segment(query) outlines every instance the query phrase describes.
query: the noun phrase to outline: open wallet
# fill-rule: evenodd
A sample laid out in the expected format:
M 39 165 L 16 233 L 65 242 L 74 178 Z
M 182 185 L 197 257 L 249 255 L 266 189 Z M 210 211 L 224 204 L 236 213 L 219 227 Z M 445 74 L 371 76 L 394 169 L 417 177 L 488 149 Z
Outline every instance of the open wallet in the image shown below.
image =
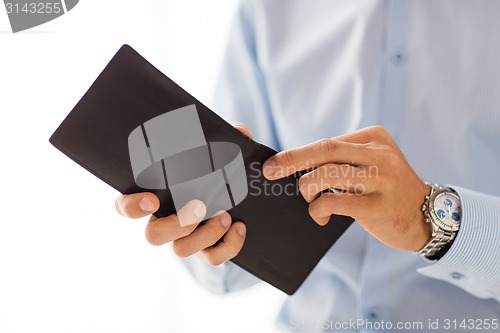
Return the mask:
M 153 214 L 158 217 L 170 216 L 191 199 L 200 199 L 207 204 L 207 218 L 220 209 L 227 210 L 234 221 L 242 221 L 247 227 L 246 239 L 242 249 L 232 262 L 291 296 L 296 291 L 325 254 L 353 221 L 351 217 L 332 215 L 327 226 L 320 226 L 308 215 L 308 205 L 298 190 L 298 174 L 270 182 L 262 176 L 262 164 L 277 151 L 258 143 L 242 134 L 163 74 L 128 45 L 123 45 L 85 94 L 50 138 L 50 142 L 62 152 L 84 168 L 123 194 L 128 194 L 148 191 L 156 194 L 160 200 L 160 209 Z

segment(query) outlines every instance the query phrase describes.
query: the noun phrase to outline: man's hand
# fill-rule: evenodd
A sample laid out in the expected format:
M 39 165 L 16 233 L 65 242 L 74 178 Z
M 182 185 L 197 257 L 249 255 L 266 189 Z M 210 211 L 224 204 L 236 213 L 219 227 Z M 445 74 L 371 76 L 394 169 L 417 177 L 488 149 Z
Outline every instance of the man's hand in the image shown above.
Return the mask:
M 269 159 L 263 166 L 263 172 L 266 179 L 273 180 L 288 176 L 298 171 L 309 170 L 298 180 L 301 193 L 309 204 L 309 214 L 320 226 L 328 223 L 331 214 L 351 216 L 368 232 L 384 244 L 398 249 L 416 251 L 425 245 L 431 236 L 431 227 L 425 221 L 421 208 L 425 197 L 430 191 L 429 187 L 418 177 L 386 129 L 380 126 L 375 126 L 330 139 L 324 139 L 302 147 L 281 152 Z M 339 189 L 340 193 L 322 192 L 330 188 Z
M 235 257 L 243 246 L 247 227 L 241 222 L 231 223 L 231 217 L 227 212 L 223 212 L 207 220 L 203 226 L 197 226 L 205 218 L 206 208 L 204 203 L 198 200 L 192 200 L 176 214 L 165 217 L 159 219 L 152 215 L 151 216 L 145 230 L 146 238 L 152 245 L 160 245 L 172 242 L 174 253 L 178 256 L 183 258 L 195 254 L 208 264 L 216 266 Z M 152 193 L 145 192 L 127 195 L 120 195 L 117 199 L 115 205 L 118 212 L 122 215 L 132 218 L 141 218 L 153 213 L 160 208 L 159 199 Z M 233 124 L 233 126 L 247 136 L 251 137 L 249 130 L 243 124 Z M 179 219 L 186 223 L 194 223 L 183 227 L 180 226 Z M 222 242 L 215 246 L 213 245 L 223 237 Z

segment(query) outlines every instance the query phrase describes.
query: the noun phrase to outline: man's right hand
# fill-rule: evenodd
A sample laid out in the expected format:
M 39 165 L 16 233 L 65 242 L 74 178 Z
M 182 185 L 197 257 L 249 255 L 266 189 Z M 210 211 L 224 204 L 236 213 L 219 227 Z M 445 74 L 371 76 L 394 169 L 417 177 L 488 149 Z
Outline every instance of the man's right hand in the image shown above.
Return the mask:
M 226 212 L 222 212 L 207 220 L 204 225 L 199 226 L 200 222 L 204 220 L 206 212 L 206 205 L 199 200 L 192 200 L 175 214 L 158 219 L 152 214 L 145 230 L 146 239 L 153 245 L 160 245 L 172 242 L 173 251 L 177 256 L 184 258 L 195 254 L 204 261 L 211 265 L 216 266 L 235 257 L 242 248 L 246 233 L 246 226 L 241 222 L 235 222 L 231 224 L 231 216 Z M 158 210 L 160 206 L 159 199 L 153 193 L 145 192 L 127 195 L 120 195 L 117 199 L 115 205 L 117 212 L 130 218 L 140 218 L 151 214 Z M 251 138 L 249 130 L 243 124 L 234 124 L 234 127 Z M 184 224 L 193 223 L 182 227 L 180 227 L 179 218 Z M 222 242 L 214 246 L 221 238 Z

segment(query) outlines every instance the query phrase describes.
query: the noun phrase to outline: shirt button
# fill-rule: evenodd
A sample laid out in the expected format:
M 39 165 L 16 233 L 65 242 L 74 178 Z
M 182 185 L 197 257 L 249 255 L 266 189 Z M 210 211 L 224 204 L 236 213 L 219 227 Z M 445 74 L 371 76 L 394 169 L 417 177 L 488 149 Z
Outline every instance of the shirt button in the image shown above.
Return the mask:
M 367 319 L 371 321 L 374 321 L 378 319 L 380 315 L 378 309 L 374 308 L 373 309 L 369 309 L 367 313 Z
M 464 275 L 460 273 L 454 272 L 455 273 L 451 273 L 450 275 L 452 279 L 456 280 L 460 280 L 464 278 Z
M 396 65 L 402 65 L 406 63 L 408 58 L 406 53 L 402 50 L 398 50 L 394 52 L 392 56 L 392 62 Z

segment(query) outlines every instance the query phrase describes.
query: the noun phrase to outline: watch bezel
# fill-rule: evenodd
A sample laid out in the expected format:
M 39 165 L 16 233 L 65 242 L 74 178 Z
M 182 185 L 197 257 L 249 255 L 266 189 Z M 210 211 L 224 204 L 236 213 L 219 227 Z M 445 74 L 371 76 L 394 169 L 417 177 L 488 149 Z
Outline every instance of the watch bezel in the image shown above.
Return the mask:
M 445 189 L 446 190 L 441 190 L 434 192 L 432 196 L 429 199 L 429 213 L 431 217 L 432 223 L 433 223 L 440 228 L 446 231 L 455 232 L 453 231 L 458 231 L 461 223 L 461 220 L 457 223 L 450 225 L 443 222 L 438 216 L 434 209 L 434 205 L 437 197 L 441 195 L 446 194 L 452 196 L 456 198 L 459 203 L 460 199 L 457 194 Z M 460 211 L 461 214 L 461 208 Z

